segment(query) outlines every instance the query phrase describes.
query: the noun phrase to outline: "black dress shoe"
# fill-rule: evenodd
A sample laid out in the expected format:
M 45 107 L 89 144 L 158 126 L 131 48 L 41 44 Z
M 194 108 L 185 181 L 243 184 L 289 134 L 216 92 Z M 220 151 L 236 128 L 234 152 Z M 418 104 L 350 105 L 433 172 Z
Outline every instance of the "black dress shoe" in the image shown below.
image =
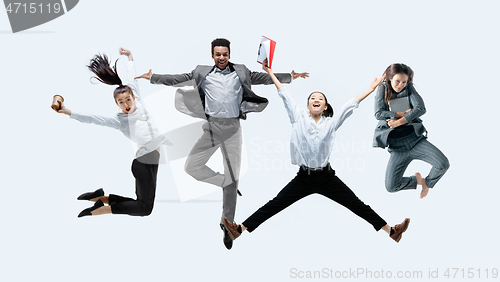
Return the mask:
M 92 215 L 91 212 L 105 205 L 104 204 L 100 198 L 92 207 L 85 209 L 81 212 L 80 213 L 77 217 L 90 216 Z
M 233 241 L 230 236 L 228 232 L 223 224 L 220 225 L 224 233 L 223 242 L 226 248 L 229 250 L 232 248 L 233 242 Z
M 91 200 L 91 199 L 99 197 L 104 196 L 104 192 L 102 188 L 100 188 L 93 192 L 88 192 L 80 195 L 77 199 L 78 200 Z

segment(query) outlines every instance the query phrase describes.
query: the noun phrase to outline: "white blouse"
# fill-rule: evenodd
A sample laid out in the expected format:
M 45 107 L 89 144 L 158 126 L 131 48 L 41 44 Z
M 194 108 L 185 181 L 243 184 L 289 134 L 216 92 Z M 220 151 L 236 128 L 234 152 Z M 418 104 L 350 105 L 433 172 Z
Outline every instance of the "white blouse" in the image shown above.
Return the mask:
M 291 97 L 289 93 L 284 87 L 278 90 L 278 95 L 282 98 L 286 109 L 289 115 L 292 126 L 292 134 L 290 142 L 290 148 L 292 164 L 299 165 L 304 165 L 310 168 L 319 168 L 324 167 L 328 164 L 335 137 L 336 130 L 342 125 L 346 118 L 350 116 L 355 108 L 359 107 L 359 102 L 353 98 L 346 103 L 339 112 L 335 112 L 333 117 L 324 117 L 323 115 L 317 124 L 314 119 L 310 117 L 309 110 L 300 110 Z
M 83 114 L 73 111 L 71 113 L 70 117 L 84 123 L 90 123 L 98 125 L 105 126 L 120 130 L 124 135 L 132 141 L 137 144 L 138 148 L 135 158 L 142 156 L 155 150 L 165 141 L 165 137 L 161 135 L 153 120 L 151 119 L 142 103 L 137 82 L 134 78 L 136 76 L 135 65 L 133 61 L 128 61 L 128 77 L 136 98 L 136 110 L 131 114 L 119 113 L 115 116 L 111 117 L 106 117 L 89 114 Z

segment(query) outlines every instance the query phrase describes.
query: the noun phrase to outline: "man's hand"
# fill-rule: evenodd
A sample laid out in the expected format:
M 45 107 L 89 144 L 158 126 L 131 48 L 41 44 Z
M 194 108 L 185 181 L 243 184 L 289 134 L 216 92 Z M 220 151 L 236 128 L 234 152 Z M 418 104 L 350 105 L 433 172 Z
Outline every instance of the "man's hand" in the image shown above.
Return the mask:
M 152 71 L 150 68 L 149 72 L 142 75 L 134 78 L 135 79 L 144 78 L 142 79 L 150 80 L 150 79 L 152 75 Z
M 309 77 L 309 73 L 306 72 L 302 73 L 298 73 L 294 72 L 294 70 L 291 71 L 291 72 L 293 79 L 294 80 L 299 77 L 305 78 Z

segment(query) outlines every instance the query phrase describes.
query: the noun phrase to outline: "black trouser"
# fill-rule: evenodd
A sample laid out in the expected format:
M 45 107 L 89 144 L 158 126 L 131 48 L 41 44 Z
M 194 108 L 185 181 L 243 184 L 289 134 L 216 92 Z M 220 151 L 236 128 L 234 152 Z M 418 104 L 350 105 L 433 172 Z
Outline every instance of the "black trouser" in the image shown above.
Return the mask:
M 158 151 L 154 151 L 133 160 L 131 169 L 136 181 L 136 193 L 137 199 L 128 198 L 113 194 L 109 194 L 109 204 L 111 207 L 112 214 L 125 214 L 133 216 L 145 216 L 150 215 L 153 209 L 156 189 L 157 176 L 159 159 L 160 155 Z
M 367 205 L 362 202 L 335 174 L 329 165 L 321 170 L 317 171 L 300 168 L 297 176 L 280 191 L 277 196 L 259 209 L 242 223 L 250 233 L 265 221 L 297 201 L 311 194 L 316 193 L 323 195 L 344 206 L 371 224 L 377 231 L 387 224 L 382 218 Z

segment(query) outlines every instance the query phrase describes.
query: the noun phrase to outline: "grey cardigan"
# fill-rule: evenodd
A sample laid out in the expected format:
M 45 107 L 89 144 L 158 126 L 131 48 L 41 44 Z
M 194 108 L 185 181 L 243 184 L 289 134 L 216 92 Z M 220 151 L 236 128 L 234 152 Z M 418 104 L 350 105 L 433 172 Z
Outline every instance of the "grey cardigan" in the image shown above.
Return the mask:
M 384 148 L 388 146 L 387 140 L 390 132 L 393 130 L 388 125 L 386 119 L 394 119 L 396 113 L 389 110 L 389 106 L 385 102 L 385 95 L 387 87 L 386 83 L 382 83 L 377 89 L 375 100 L 375 118 L 379 121 L 375 130 L 373 141 L 373 147 L 379 147 Z M 408 124 L 413 126 L 415 133 L 419 136 L 427 132 L 420 118 L 426 111 L 425 105 L 423 100 L 414 87 L 412 83 L 409 83 L 404 90 L 398 93 L 394 93 L 390 100 L 394 99 L 409 96 L 410 104 L 412 110 L 404 115 L 405 119 L 407 120 Z

